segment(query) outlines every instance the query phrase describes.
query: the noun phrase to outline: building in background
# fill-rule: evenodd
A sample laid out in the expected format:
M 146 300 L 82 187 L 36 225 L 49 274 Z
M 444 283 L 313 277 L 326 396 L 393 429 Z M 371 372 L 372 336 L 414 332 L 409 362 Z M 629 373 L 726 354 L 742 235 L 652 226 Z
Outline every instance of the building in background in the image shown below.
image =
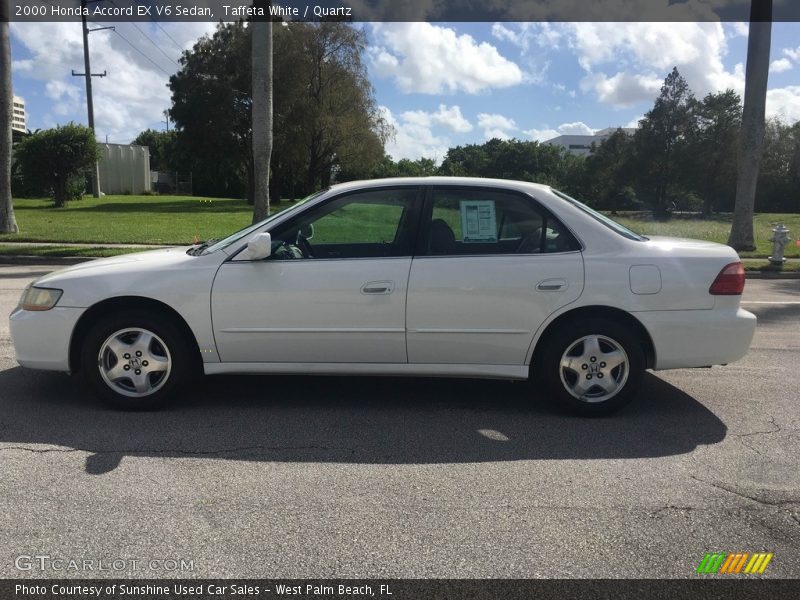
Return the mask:
M 133 194 L 138 195 L 151 190 L 150 159 L 149 147 L 124 144 L 118 144 L 100 143 L 101 157 L 99 164 L 100 191 L 104 194 Z
M 615 127 L 609 127 L 598 131 L 593 135 L 561 135 L 546 141 L 542 143 L 563 147 L 571 154 L 583 156 L 588 156 L 591 152 L 592 144 L 599 145 L 614 133 L 618 129 Z M 628 135 L 633 135 L 637 129 L 625 127 L 621 129 Z
M 21 133 L 27 133 L 26 120 L 25 103 L 23 99 L 17 96 L 13 96 L 12 130 Z

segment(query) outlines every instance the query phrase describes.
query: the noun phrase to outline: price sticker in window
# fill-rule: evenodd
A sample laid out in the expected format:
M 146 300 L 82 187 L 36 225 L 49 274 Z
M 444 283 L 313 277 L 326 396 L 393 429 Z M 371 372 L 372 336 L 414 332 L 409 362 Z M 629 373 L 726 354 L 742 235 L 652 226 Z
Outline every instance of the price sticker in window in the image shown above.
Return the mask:
M 461 229 L 464 243 L 497 243 L 496 215 L 495 202 L 491 200 L 481 200 L 479 201 L 460 201 Z

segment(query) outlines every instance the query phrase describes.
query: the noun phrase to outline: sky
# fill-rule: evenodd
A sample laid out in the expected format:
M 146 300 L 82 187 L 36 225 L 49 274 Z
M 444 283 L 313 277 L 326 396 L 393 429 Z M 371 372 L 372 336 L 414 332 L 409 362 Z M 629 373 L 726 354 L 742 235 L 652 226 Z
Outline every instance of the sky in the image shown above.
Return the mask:
M 369 43 L 365 59 L 379 109 L 397 130 L 386 151 L 395 159 L 428 157 L 440 162 L 449 147 L 500 138 L 543 141 L 561 134 L 588 134 L 607 127 L 632 126 L 651 108 L 666 75 L 676 65 L 697 97 L 731 88 L 743 95 L 748 24 L 736 23 L 363 23 Z M 163 111 L 171 105 L 167 78 L 179 68 L 177 62 L 182 50 L 191 48 L 198 37 L 213 31 L 212 23 L 118 23 L 115 29 L 90 33 L 92 71 L 108 73 L 107 77 L 93 79 L 96 129 L 99 140 L 127 144 L 144 128 L 165 129 Z M 71 121 L 87 123 L 83 78 L 70 76 L 73 69 L 83 73 L 82 35 L 80 23 L 11 23 L 14 94 L 25 98 L 29 129 L 46 128 Z M 800 120 L 800 23 L 774 23 L 766 116 L 793 123 Z

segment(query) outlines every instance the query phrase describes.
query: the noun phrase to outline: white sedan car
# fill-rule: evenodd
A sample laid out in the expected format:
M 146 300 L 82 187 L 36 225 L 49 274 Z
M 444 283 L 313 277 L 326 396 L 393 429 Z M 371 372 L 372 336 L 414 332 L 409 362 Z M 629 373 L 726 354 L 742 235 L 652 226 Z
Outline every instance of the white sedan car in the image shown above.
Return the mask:
M 746 355 L 754 332 L 756 317 L 739 306 L 745 279 L 737 254 L 727 246 L 707 242 L 639 235 L 548 186 L 516 181 L 436 177 L 380 180 L 339 184 L 285 211 L 219 241 L 92 261 L 46 275 L 27 288 L 9 323 L 18 361 L 23 367 L 80 373 L 95 391 L 119 407 L 137 409 L 157 406 L 196 374 L 245 373 L 423 376 L 533 380 L 546 386 L 549 397 L 583 414 L 598 414 L 615 410 L 634 398 L 645 371 L 728 364 Z

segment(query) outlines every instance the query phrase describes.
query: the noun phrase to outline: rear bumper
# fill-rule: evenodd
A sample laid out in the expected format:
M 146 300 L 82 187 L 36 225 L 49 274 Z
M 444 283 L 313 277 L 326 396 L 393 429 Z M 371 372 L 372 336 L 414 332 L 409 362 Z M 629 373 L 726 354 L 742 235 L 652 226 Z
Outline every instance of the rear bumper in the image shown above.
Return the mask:
M 655 348 L 656 359 L 655 370 L 697 367 L 726 364 L 739 360 L 747 354 L 753 337 L 756 325 L 756 316 L 740 308 L 731 310 L 650 311 L 634 313 L 649 332 Z
M 70 308 L 56 307 L 47 311 L 27 311 L 17 308 L 10 314 L 10 332 L 16 355 L 17 362 L 22 366 L 37 369 L 69 372 L 69 349 L 71 337 L 76 323 L 85 309 L 81 308 Z

